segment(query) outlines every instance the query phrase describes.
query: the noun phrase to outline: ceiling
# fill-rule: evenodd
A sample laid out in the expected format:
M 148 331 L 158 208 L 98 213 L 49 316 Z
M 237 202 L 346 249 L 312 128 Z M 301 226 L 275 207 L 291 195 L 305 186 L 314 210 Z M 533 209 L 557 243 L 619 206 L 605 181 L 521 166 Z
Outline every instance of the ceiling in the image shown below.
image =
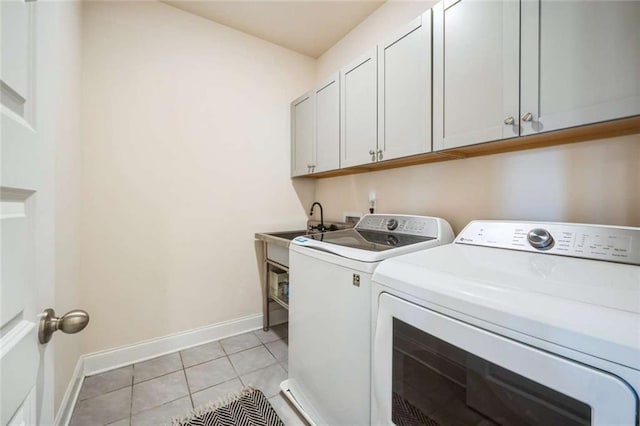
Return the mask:
M 317 59 L 321 55 L 384 3 L 384 0 L 344 1 L 337 0 L 329 1 L 298 0 L 294 1 L 221 1 L 163 0 L 163 2 L 178 8 L 290 49 Z

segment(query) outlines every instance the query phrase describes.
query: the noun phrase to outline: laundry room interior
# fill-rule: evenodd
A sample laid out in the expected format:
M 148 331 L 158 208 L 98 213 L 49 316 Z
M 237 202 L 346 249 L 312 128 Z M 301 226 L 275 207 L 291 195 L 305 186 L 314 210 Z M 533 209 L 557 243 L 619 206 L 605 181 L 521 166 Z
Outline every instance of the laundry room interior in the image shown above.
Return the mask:
M 232 410 L 231 401 L 255 401 L 264 425 L 447 424 L 549 424 L 638 425 L 640 380 L 640 4 L 634 1 L 246 1 L 44 1 L 2 0 L 2 306 L 0 340 L 2 359 L 2 424 L 89 425 L 196 424 L 252 424 L 235 411 L 232 423 L 197 423 L 208 414 Z M 26 133 L 40 149 L 30 164 L 22 149 Z

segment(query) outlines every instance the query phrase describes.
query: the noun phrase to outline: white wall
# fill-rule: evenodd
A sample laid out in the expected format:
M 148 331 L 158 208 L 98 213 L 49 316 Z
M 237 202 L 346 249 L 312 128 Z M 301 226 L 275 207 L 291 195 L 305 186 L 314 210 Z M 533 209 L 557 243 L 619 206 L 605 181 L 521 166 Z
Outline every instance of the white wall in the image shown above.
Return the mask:
M 81 301 L 91 315 L 91 325 L 83 334 L 83 353 L 109 348 L 261 312 L 261 296 L 253 233 L 278 227 L 303 226 L 313 194 L 313 183 L 289 180 L 289 102 L 313 84 L 315 73 L 315 60 L 158 2 L 86 2 L 83 9 L 82 126 Z
M 521 219 L 582 222 L 640 226 L 640 198 L 637 191 L 640 186 L 640 135 L 528 151 L 437 163 L 355 175 L 317 180 L 315 198 L 323 203 L 326 218 L 341 221 L 345 212 L 366 212 L 368 207 L 368 194 L 372 189 L 377 195 L 377 212 L 421 214 L 441 216 L 448 219 L 457 233 L 472 219 Z M 317 72 L 319 79 L 338 69 L 384 38 L 396 28 L 409 21 L 430 7 L 431 2 L 387 2 L 337 44 L 318 59 Z
M 422 214 L 443 217 L 450 222 L 455 232 L 459 232 L 471 219 L 498 219 L 566 221 L 634 226 L 640 226 L 640 198 L 637 194 L 640 183 L 640 134 L 618 138 L 535 150 L 458 160 L 320 180 L 317 185 L 316 196 L 325 206 L 325 215 L 334 220 L 341 218 L 344 212 L 353 211 L 366 212 L 369 191 L 376 191 L 378 213 Z
M 259 274 L 253 242 L 254 232 L 303 226 L 313 196 L 324 204 L 326 218 L 340 221 L 345 211 L 366 211 L 369 190 L 377 191 L 378 211 L 438 215 L 449 219 L 457 232 L 472 218 L 500 218 L 566 220 L 640 226 L 640 197 L 636 197 L 640 179 L 640 135 L 622 138 L 311 181 L 289 178 L 289 102 L 400 26 L 426 10 L 433 2 L 387 2 L 317 61 L 157 2 L 84 2 L 82 18 L 80 143 L 72 128 L 78 104 L 65 104 L 67 137 L 59 141 L 56 176 L 57 198 L 56 309 L 62 312 L 77 306 L 91 313 L 91 325 L 78 336 L 57 336 L 57 402 L 79 355 L 260 312 Z M 78 21 L 70 15 L 68 50 L 61 60 L 69 69 L 64 91 L 74 93 Z

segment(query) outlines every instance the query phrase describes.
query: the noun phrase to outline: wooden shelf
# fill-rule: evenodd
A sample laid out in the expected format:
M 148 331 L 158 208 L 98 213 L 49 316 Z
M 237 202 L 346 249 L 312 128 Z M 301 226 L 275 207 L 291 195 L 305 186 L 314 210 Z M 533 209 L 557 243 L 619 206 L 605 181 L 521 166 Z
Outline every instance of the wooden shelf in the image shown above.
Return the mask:
M 415 165 L 446 161 L 495 154 L 533 149 L 622 136 L 640 133 L 640 116 L 600 123 L 533 135 L 484 143 L 463 147 L 434 152 L 347 168 L 297 177 L 298 178 L 313 178 L 318 179 L 323 178 L 356 174 Z

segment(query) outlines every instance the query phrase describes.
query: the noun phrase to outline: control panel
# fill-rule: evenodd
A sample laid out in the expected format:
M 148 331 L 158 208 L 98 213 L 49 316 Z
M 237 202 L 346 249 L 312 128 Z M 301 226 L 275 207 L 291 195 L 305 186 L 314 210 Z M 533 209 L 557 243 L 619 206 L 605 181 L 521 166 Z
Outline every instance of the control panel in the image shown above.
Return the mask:
M 438 237 L 438 223 L 436 219 L 422 216 L 369 214 L 363 217 L 354 228 L 362 230 L 376 231 L 419 236 L 430 237 Z
M 561 223 L 508 222 L 492 221 L 471 221 L 456 238 L 455 243 L 543 253 L 640 265 L 640 228 Z

